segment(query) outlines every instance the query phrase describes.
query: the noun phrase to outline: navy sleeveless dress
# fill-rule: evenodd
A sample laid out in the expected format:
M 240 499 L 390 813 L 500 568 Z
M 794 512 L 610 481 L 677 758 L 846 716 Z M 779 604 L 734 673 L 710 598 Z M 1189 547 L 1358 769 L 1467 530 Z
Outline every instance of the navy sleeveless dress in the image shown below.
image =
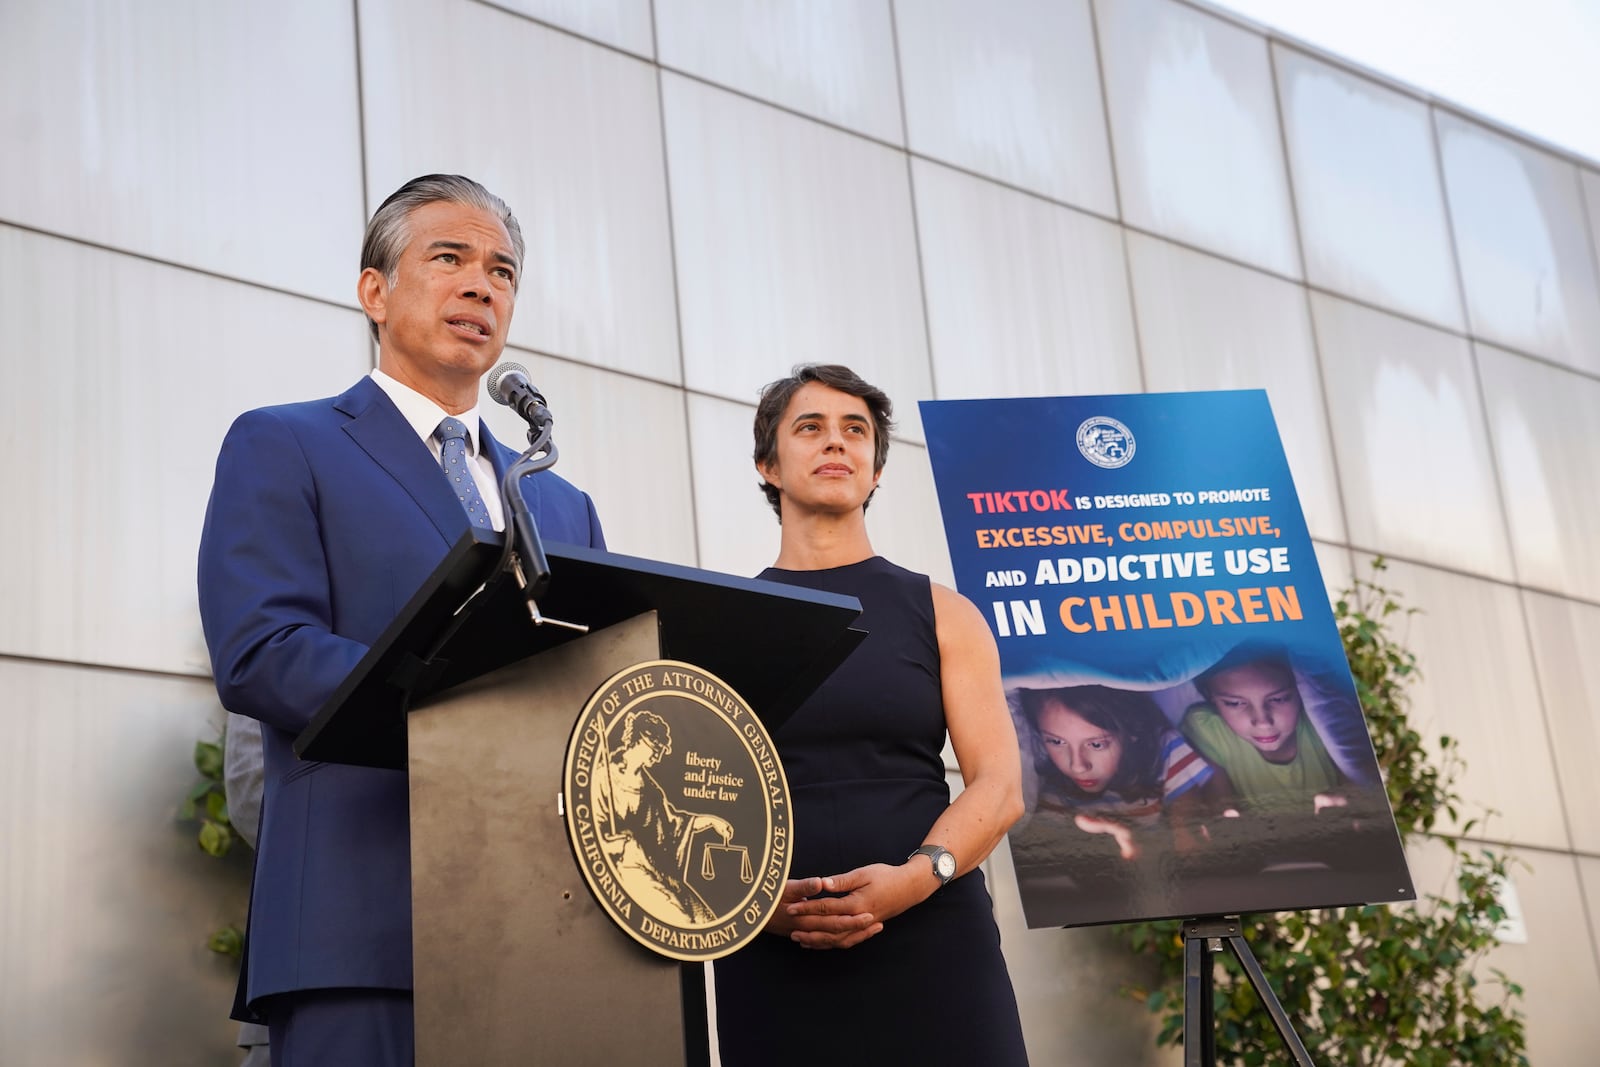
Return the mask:
M 1027 1064 L 1017 1008 L 981 870 L 973 870 L 887 923 L 881 933 L 848 950 L 810 950 L 776 935 L 763 935 L 715 965 L 719 1045 L 724 1066 L 887 1062 L 962 1065 Z M 927 578 L 877 557 L 849 566 L 815 571 L 766 570 L 763 579 L 858 597 L 865 610 L 857 623 L 870 635 L 774 735 L 793 796 L 794 850 L 791 877 L 838 874 L 873 862 L 903 863 L 950 802 L 942 756 L 946 732 L 931 587 Z

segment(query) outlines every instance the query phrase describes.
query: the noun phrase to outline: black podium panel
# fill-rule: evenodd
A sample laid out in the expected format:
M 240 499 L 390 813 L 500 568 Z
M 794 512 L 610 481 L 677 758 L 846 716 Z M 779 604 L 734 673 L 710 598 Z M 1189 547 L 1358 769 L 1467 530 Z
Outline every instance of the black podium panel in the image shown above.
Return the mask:
M 546 544 L 552 584 L 539 606 L 542 615 L 598 630 L 653 609 L 659 618 L 662 657 L 690 661 L 723 679 L 749 702 L 770 730 L 775 730 L 866 635 L 849 625 L 862 610 L 856 599 L 560 543 Z M 463 536 L 295 742 L 296 753 L 305 759 L 392 768 L 406 767 L 406 707 L 459 684 L 582 636 L 577 630 L 532 623 L 525 601 L 509 576 L 496 573 L 504 545 L 499 533 L 472 529 Z

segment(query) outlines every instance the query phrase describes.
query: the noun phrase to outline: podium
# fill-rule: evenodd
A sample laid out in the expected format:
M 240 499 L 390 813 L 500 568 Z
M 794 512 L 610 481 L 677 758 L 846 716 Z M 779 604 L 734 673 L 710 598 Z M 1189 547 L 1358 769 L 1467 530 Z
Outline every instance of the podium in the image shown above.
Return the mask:
M 573 546 L 546 544 L 552 584 L 538 605 L 543 617 L 588 626 L 587 634 L 550 623 L 535 625 L 513 580 L 499 571 L 503 542 L 497 533 L 473 529 L 466 532 L 294 744 L 301 758 L 409 770 L 417 1064 L 699 1064 L 709 1062 L 702 967 L 656 956 L 616 927 L 593 899 L 575 860 L 560 807 L 563 760 L 575 720 L 592 693 L 613 674 L 636 663 L 665 658 L 692 662 L 733 686 L 773 732 L 866 635 L 849 624 L 861 613 L 856 599 Z

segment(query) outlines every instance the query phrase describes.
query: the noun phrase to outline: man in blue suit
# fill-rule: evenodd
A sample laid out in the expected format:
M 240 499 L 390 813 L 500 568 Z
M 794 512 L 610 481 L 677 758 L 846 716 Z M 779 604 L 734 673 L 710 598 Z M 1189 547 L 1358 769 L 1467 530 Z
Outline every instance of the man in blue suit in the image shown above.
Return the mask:
M 274 1067 L 411 1064 L 413 1053 L 408 783 L 405 772 L 297 761 L 291 743 L 472 521 L 504 528 L 497 486 L 515 452 L 494 440 L 478 418 L 479 382 L 504 348 L 525 252 L 520 227 L 503 201 L 466 177 L 431 175 L 408 182 L 380 207 L 367 227 L 357 292 L 379 346 L 378 369 L 338 397 L 251 411 L 236 420 L 222 446 L 201 542 L 198 581 L 202 621 L 221 703 L 263 723 L 265 790 L 239 1008 L 268 1022 Z M 546 540 L 605 547 L 599 522 L 589 497 L 550 471 L 523 478 L 521 490 Z

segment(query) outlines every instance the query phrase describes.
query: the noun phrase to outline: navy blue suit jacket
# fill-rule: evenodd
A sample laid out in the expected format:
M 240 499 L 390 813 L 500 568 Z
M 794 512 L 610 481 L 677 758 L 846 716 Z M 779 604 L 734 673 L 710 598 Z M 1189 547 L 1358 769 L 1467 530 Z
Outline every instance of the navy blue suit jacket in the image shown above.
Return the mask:
M 240 1004 L 285 991 L 338 987 L 412 989 L 408 783 L 404 772 L 296 760 L 291 743 L 468 526 L 466 514 L 437 461 L 378 384 L 366 377 L 339 397 L 250 411 L 236 419 L 222 446 L 201 542 L 198 581 L 202 622 L 222 706 L 263 722 L 265 788 Z M 550 471 L 523 478 L 522 490 L 545 540 L 604 548 L 600 525 L 590 497 Z M 481 447 L 501 475 L 517 454 L 480 429 Z

